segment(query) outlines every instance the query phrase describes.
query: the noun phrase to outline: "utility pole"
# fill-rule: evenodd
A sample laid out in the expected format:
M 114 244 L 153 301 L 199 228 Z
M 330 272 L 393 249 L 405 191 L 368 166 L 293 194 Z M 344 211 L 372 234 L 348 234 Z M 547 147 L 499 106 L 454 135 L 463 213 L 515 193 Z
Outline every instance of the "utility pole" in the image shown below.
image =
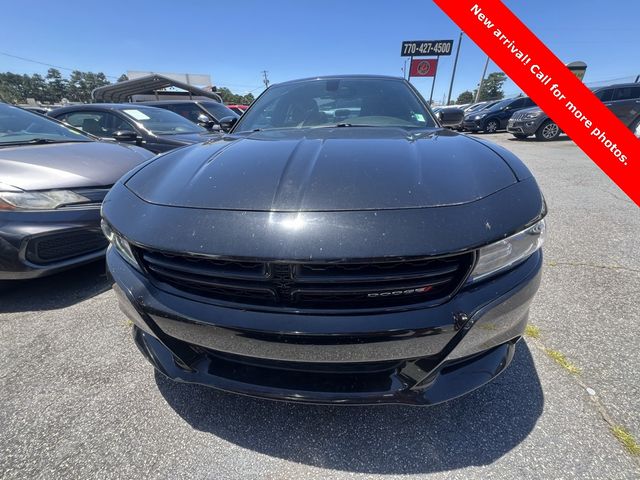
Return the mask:
M 433 95 L 434 91 L 435 83 L 438 69 L 436 67 L 436 70 L 432 78 L 433 78 L 430 96 L 429 101 L 429 106 L 433 105 L 432 104 Z M 439 65 L 439 56 L 436 57 L 436 61 Z
M 489 56 L 487 56 L 483 71 L 478 88 L 475 99 L 474 103 L 478 103 L 480 95 L 480 92 L 482 87 L 489 62 Z
M 454 63 L 451 80 L 446 105 L 449 105 L 451 101 L 452 87 L 453 89 L 454 80 L 456 72 L 457 64 L 460 51 L 461 44 L 463 36 L 463 32 L 461 30 L 459 37 Z
M 403 77 L 408 79 L 407 63 L 407 59 L 405 58 L 404 62 L 404 66 L 402 67 Z
M 268 73 L 268 71 L 264 70 L 262 71 L 263 77 L 263 82 L 266 89 L 269 85 L 269 80 L 267 75 Z

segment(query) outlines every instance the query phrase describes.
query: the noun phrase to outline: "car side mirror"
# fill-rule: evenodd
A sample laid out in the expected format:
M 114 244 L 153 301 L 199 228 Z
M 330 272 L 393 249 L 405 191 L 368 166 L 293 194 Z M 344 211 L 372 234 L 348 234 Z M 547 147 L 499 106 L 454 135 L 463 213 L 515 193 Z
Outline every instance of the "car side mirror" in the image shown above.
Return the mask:
M 129 130 L 120 130 L 113 133 L 112 136 L 116 141 L 126 142 L 130 142 L 135 141 L 139 138 L 136 132 Z
M 220 120 L 220 129 L 225 132 L 229 132 L 231 130 L 238 120 L 238 117 L 234 116 L 228 116 L 221 119 Z
M 441 125 L 445 127 L 450 127 L 457 126 L 463 121 L 464 113 L 461 109 L 456 108 L 454 109 L 444 109 L 437 111 L 436 115 Z
M 214 121 L 210 118 L 204 114 L 200 114 L 197 118 L 197 124 L 207 129 L 212 129 L 216 125 Z

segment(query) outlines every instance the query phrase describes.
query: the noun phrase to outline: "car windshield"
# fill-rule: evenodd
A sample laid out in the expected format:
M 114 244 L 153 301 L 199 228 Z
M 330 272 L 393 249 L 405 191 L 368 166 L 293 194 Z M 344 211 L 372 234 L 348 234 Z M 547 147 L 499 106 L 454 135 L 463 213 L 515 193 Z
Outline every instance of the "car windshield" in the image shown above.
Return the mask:
M 92 139 L 76 130 L 67 127 L 47 117 L 4 104 L 0 104 L 0 146 L 13 145 L 76 142 L 87 142 L 92 141 Z
M 499 101 L 496 103 L 481 110 L 499 110 L 511 104 L 514 100 L 513 98 L 508 98 L 510 99 L 506 99 Z
M 491 101 L 483 105 L 475 111 L 487 110 L 495 106 L 500 101 Z
M 234 132 L 285 128 L 300 128 L 342 126 L 361 126 L 417 128 L 435 127 L 436 123 L 429 111 L 407 84 L 403 80 L 370 78 L 321 79 L 288 83 L 270 87 L 239 120 Z
M 491 101 L 493 102 L 484 102 L 473 105 L 467 108 L 465 111 L 469 113 L 478 111 L 489 108 L 498 102 Z
M 137 106 L 134 108 L 126 108 L 121 111 L 132 119 L 146 130 L 158 135 L 167 135 L 197 133 L 203 133 L 208 131 L 181 116 L 173 112 L 159 108 L 149 107 L 141 107 Z
M 235 112 L 224 105 L 216 102 L 201 102 L 201 105 L 214 117 L 219 120 L 226 117 L 236 117 L 238 116 Z

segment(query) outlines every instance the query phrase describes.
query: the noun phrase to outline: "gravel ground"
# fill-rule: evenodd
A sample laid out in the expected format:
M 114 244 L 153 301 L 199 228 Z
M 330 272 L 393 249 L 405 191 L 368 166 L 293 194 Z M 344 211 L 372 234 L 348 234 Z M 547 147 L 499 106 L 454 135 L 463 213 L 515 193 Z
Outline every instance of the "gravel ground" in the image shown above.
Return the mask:
M 514 151 L 531 167 L 545 194 L 550 211 L 543 284 L 532 308 L 531 323 L 540 328 L 541 336 L 520 344 L 512 366 L 496 381 L 463 398 L 432 408 L 390 406 L 342 408 L 285 404 L 247 398 L 196 386 L 175 384 L 154 373 L 132 343 L 128 324 L 118 310 L 101 262 L 48 278 L 23 283 L 0 293 L 0 478 L 206 478 L 217 479 L 348 478 L 511 479 L 515 478 L 566 479 L 628 479 L 640 477 L 639 459 L 630 455 L 612 435 L 605 417 L 640 438 L 640 352 L 637 339 L 640 335 L 640 252 L 635 243 L 640 231 L 638 209 L 567 139 L 545 144 L 513 140 L 505 133 L 490 138 Z M 558 350 L 582 372 L 578 375 L 571 374 L 546 355 L 544 348 Z

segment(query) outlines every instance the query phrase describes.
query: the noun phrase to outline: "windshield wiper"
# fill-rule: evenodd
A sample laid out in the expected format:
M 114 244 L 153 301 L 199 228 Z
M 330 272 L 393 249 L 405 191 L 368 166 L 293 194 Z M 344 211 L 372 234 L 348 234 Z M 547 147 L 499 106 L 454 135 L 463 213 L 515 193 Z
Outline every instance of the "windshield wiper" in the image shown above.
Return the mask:
M 0 145 L 35 145 L 44 144 L 59 143 L 80 142 L 84 142 L 84 140 L 73 140 L 69 139 L 65 140 L 58 140 L 43 138 L 33 138 L 33 139 L 17 141 L 9 142 L 0 142 Z

